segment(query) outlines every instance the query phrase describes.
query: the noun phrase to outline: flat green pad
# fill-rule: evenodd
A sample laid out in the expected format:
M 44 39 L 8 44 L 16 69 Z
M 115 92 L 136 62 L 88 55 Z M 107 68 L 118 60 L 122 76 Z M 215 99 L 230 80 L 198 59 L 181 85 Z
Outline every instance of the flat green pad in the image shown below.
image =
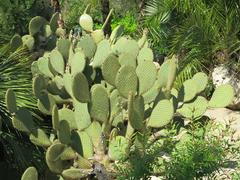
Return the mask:
M 132 92 L 134 96 L 135 95 L 137 91 L 138 82 L 138 78 L 134 68 L 130 66 L 122 66 L 119 70 L 116 77 L 115 84 L 121 96 L 128 98 L 129 92 Z
M 85 158 L 87 159 L 93 156 L 93 144 L 90 137 L 89 136 L 85 131 L 78 131 L 75 133 L 75 137 L 72 140 L 73 144 L 74 143 L 76 147 L 75 147 L 76 149 L 75 150 L 81 155 Z
M 36 75 L 38 76 L 34 77 L 33 82 L 33 91 L 34 95 L 38 98 L 41 97 L 42 94 L 44 89 L 46 88 L 45 79 L 42 75 Z
M 83 72 L 84 69 L 86 65 L 86 62 L 84 54 L 81 52 L 76 52 L 72 57 L 70 60 L 71 68 L 71 73 L 73 76 L 78 73 Z
M 10 43 L 11 48 L 15 51 L 17 49 L 21 46 L 22 46 L 23 43 L 20 35 L 16 34 L 11 38 Z
M 35 16 L 37 17 L 32 18 L 30 22 L 29 23 L 29 31 L 30 35 L 34 36 L 36 33 L 40 32 L 43 26 L 47 23 L 46 19 L 44 19 L 44 18 L 40 16 Z
M 64 120 L 62 120 L 59 122 L 58 133 L 58 138 L 61 143 L 64 144 L 70 145 L 71 143 L 70 127 L 68 121 Z
M 77 101 L 74 101 L 73 106 L 74 104 L 74 115 L 76 122 L 78 128 L 76 129 L 81 130 L 82 130 L 88 127 L 91 123 L 91 119 L 90 115 L 88 111 L 88 104 L 86 103 L 81 103 Z
M 36 128 L 35 127 L 34 121 L 33 121 L 31 113 L 25 108 L 24 107 L 20 107 L 17 111 L 15 115 L 12 120 L 13 126 L 20 131 L 22 131 L 28 133 L 35 133 Z
M 87 35 L 85 36 L 81 39 L 80 40 L 77 45 L 78 48 L 81 48 L 84 53 L 85 57 L 89 59 L 90 60 L 92 59 L 96 51 L 97 47 L 97 46 L 94 40 L 91 36 Z
M 159 91 L 159 86 L 158 81 L 155 81 L 154 85 L 149 90 L 143 94 L 142 95 L 144 99 L 144 103 L 146 104 L 150 103 L 154 101 L 158 95 L 160 90 Z
M 48 166 L 50 170 L 54 173 L 60 174 L 66 167 L 69 164 L 59 158 L 62 156 L 60 156 L 63 152 L 65 148 L 65 145 L 58 143 L 57 144 L 53 144 L 47 149 L 46 156 L 46 161 Z
M 116 43 L 113 47 L 113 51 L 118 54 L 124 53 L 128 53 L 133 55 L 134 57 L 138 57 L 137 56 L 139 52 L 139 48 L 138 44 L 135 40 L 129 39 L 128 39 L 125 37 L 121 37 Z
M 114 86 L 115 84 L 115 79 L 118 71 L 121 66 L 118 61 L 118 57 L 116 55 L 112 54 L 110 54 L 104 62 L 102 66 L 102 73 L 105 80 L 110 84 Z
M 52 32 L 55 32 L 56 31 L 58 27 L 59 13 L 57 12 L 53 14 L 50 21 L 50 25 Z
M 90 95 L 88 81 L 86 77 L 85 77 L 83 73 L 82 74 L 81 72 L 77 74 L 73 77 L 72 88 L 73 97 L 77 100 L 82 103 L 86 103 L 89 102 L 90 98 Z
M 23 36 L 22 37 L 22 41 L 24 46 L 26 46 L 29 50 L 33 50 L 35 42 L 35 40 L 33 36 L 29 35 L 25 35 Z
M 21 180 L 38 180 L 38 173 L 36 168 L 34 167 L 30 167 L 26 169 L 23 174 L 21 178 Z
M 45 57 L 40 57 L 42 58 L 39 58 L 37 62 L 38 62 L 38 68 L 40 72 L 44 75 L 48 77 L 53 77 L 53 74 L 50 69 L 49 64 L 49 59 Z
M 149 120 L 147 124 L 147 126 L 156 128 L 160 128 L 165 126 L 170 123 L 170 122 L 173 117 L 174 113 L 174 109 L 173 105 L 170 101 L 165 99 L 158 102 L 156 106 L 154 108 L 152 112 Z
M 133 97 L 133 95 L 130 95 L 129 101 L 128 104 L 128 118 L 129 122 L 133 128 L 137 130 L 141 130 L 143 128 L 144 114 L 144 100 L 142 96 Z
M 190 119 L 194 119 L 193 120 L 202 116 L 203 116 L 203 115 L 207 109 L 208 105 L 208 101 L 203 97 L 202 96 L 198 96 L 193 102 L 186 103 L 179 109 L 176 111 L 178 112 L 183 116 L 186 118 Z
M 91 35 L 96 43 L 97 44 L 102 41 L 105 37 L 104 33 L 102 29 L 98 29 L 94 31 L 91 33 Z
M 225 107 L 232 103 L 232 102 L 234 98 L 234 90 L 232 86 L 228 84 L 224 85 L 222 85 L 216 88 L 209 102 L 209 107 L 218 108 Z
M 15 113 L 17 111 L 16 98 L 14 91 L 12 89 L 8 89 L 6 93 L 5 98 L 6 106 L 9 112 L 11 113 Z
M 62 75 L 64 73 L 65 67 L 64 60 L 62 54 L 57 50 L 53 50 L 50 55 L 50 59 L 49 61 L 51 65 L 54 70 L 55 71 L 60 74 Z
M 137 66 L 136 71 L 139 81 L 139 93 L 140 95 L 148 91 L 154 84 L 156 80 L 157 76 L 157 71 L 156 67 L 153 62 L 147 61 L 145 61 L 143 62 Z
M 124 30 L 124 26 L 122 25 L 118 25 L 118 26 L 114 28 L 110 36 L 110 39 L 111 43 L 115 43 L 120 36 L 121 38 L 122 33 L 123 35 Z
M 53 129 L 58 130 L 59 126 L 59 118 L 58 109 L 57 105 L 54 105 L 52 109 L 52 125 Z
M 29 138 L 32 143 L 39 146 L 45 147 L 49 147 L 51 144 L 51 140 L 50 142 L 49 138 L 46 134 L 42 129 L 38 128 L 36 132 L 36 134 L 30 134 Z
M 50 94 L 44 93 L 38 100 L 37 105 L 39 110 L 43 113 L 49 115 L 51 115 L 53 106 L 55 105 L 55 101 L 53 96 Z
M 91 114 L 92 119 L 97 120 L 103 122 L 107 121 L 109 114 L 109 107 L 110 105 L 107 91 L 106 90 L 103 86 L 99 84 L 95 84 L 91 89 L 91 101 L 89 106 L 90 112 L 90 116 Z
M 67 169 L 62 172 L 62 176 L 67 179 L 80 179 L 88 176 L 88 173 L 84 173 L 83 170 L 75 168 L 69 168 L 71 169 Z
M 206 87 L 208 83 L 208 78 L 206 74 L 202 72 L 198 72 L 200 73 L 195 74 L 192 79 L 193 80 L 196 82 L 197 88 L 197 92 L 199 93 L 205 90 Z
M 186 81 L 185 81 L 179 92 L 178 100 L 183 102 L 187 102 L 192 100 L 197 94 L 198 90 L 197 92 L 197 86 L 195 81 L 191 79 L 190 79 Z
M 67 146 L 68 147 L 65 147 L 64 151 L 61 153 L 60 158 L 62 160 L 71 160 L 75 158 L 76 157 L 76 153 L 71 147 Z
M 121 66 L 126 65 L 131 66 L 135 68 L 136 68 L 137 65 L 136 58 L 133 54 L 129 53 L 121 53 L 119 56 L 119 64 L 120 62 Z
M 77 126 L 75 118 L 74 113 L 73 111 L 67 108 L 63 108 L 58 111 L 59 115 L 59 122 L 61 122 L 63 120 L 67 121 L 69 124 L 71 130 L 76 129 L 77 129 Z
M 73 93 L 72 92 L 72 85 L 73 79 L 71 74 L 67 73 L 66 72 L 63 76 L 63 81 L 64 87 L 67 92 L 71 97 Z
M 145 61 L 149 61 L 152 62 L 154 58 L 153 52 L 150 48 L 144 47 L 139 51 L 139 53 L 137 58 L 138 64 L 140 64 Z
M 162 88 L 167 86 L 168 78 L 169 71 L 169 67 L 170 61 L 168 61 L 168 60 L 164 62 L 160 67 L 159 72 L 158 70 L 158 75 L 157 79 L 159 88 Z
M 111 48 L 110 44 L 108 40 L 103 40 L 98 44 L 96 52 L 94 56 L 92 64 L 93 68 L 101 67 L 104 62 L 107 58 L 111 52 Z
M 99 122 L 95 121 L 93 121 L 89 127 L 84 131 L 87 132 L 91 139 L 95 148 L 97 148 L 101 139 L 102 129 L 102 128 Z
M 79 21 L 80 26 L 86 31 L 91 32 L 93 29 L 93 20 L 91 16 L 87 14 L 84 14 L 80 16 Z
M 57 42 L 57 50 L 61 53 L 65 60 L 65 62 L 68 60 L 69 56 L 69 52 L 71 44 L 71 42 L 67 39 L 59 39 Z

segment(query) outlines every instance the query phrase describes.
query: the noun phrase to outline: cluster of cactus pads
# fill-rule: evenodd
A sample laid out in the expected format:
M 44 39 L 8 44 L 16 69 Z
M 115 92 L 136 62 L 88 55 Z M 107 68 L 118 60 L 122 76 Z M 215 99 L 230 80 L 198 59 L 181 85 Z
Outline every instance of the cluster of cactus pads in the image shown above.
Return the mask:
M 84 31 L 81 36 L 75 37 L 71 36 L 58 38 L 55 49 L 49 51 L 45 51 L 44 55 L 32 64 L 33 82 L 33 91 L 38 100 L 38 107 L 41 112 L 52 117 L 52 130 L 49 136 L 37 125 L 28 109 L 16 106 L 16 99 L 13 90 L 9 89 L 6 94 L 6 102 L 8 110 L 13 116 L 12 123 L 15 128 L 28 134 L 30 139 L 33 143 L 46 149 L 46 162 L 51 172 L 57 174 L 60 179 L 80 179 L 96 173 L 96 168 L 100 166 L 108 172 L 114 172 L 113 164 L 121 160 L 126 160 L 133 145 L 135 133 L 160 129 L 170 124 L 174 116 L 181 116 L 187 119 L 194 120 L 202 116 L 209 107 L 224 107 L 231 103 L 233 96 L 233 88 L 228 85 L 218 87 L 209 102 L 200 94 L 206 88 L 208 81 L 207 75 L 203 73 L 196 73 L 192 79 L 186 80 L 179 91 L 173 88 L 174 81 L 177 73 L 177 60 L 174 56 L 166 60 L 160 67 L 155 64 L 152 50 L 149 48 L 146 33 L 137 41 L 129 37 L 123 36 L 123 29 L 121 25 L 114 29 L 110 37 L 105 37 L 102 30 L 93 30 L 94 25 L 91 16 L 84 14 L 80 17 L 80 25 Z M 54 15 L 49 25 L 43 26 L 44 21 L 40 17 L 34 18 L 30 23 L 30 39 L 44 27 L 52 32 L 56 31 L 56 20 Z M 29 167 L 23 175 L 21 180 L 37 180 L 38 176 L 35 167 Z
M 44 18 L 40 16 L 35 16 L 37 17 L 32 18 L 29 24 L 29 34 L 22 36 L 22 37 L 17 34 L 13 36 L 10 42 L 10 44 L 13 50 L 14 50 L 22 46 L 28 47 L 27 48 L 31 51 L 42 51 L 46 50 L 48 51 L 54 49 L 56 45 L 57 39 L 58 37 L 62 37 L 65 36 L 65 32 L 62 28 L 58 27 L 58 25 L 59 13 L 55 13 L 49 22 Z

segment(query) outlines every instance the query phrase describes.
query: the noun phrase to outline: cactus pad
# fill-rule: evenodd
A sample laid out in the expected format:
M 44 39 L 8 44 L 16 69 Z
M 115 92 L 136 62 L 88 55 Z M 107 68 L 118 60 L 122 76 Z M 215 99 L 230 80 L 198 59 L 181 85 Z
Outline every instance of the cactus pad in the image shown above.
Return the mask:
M 51 65 L 54 70 L 55 71 L 60 74 L 63 74 L 64 72 L 65 66 L 63 57 L 59 51 L 57 50 L 53 50 L 50 55 L 50 59 L 49 61 Z
M 140 95 L 148 91 L 154 84 L 156 80 L 157 76 L 157 71 L 156 67 L 153 62 L 147 61 L 143 61 L 145 62 L 142 62 L 137 66 L 136 71 L 139 81 L 139 93 Z
M 150 61 L 152 62 L 154 58 L 154 57 L 153 53 L 151 49 L 146 47 L 143 47 L 139 52 L 138 56 L 137 57 L 138 64 L 140 64 L 145 61 Z
M 174 113 L 174 109 L 172 103 L 168 100 L 165 99 L 158 102 L 156 106 L 154 108 L 152 112 L 149 120 L 147 124 L 149 127 L 153 127 L 158 128 L 163 127 L 168 124 L 169 124 L 172 118 Z
M 46 134 L 42 129 L 38 128 L 35 134 L 30 134 L 30 136 L 29 137 L 31 142 L 36 145 L 44 147 L 49 147 L 51 144 L 51 142 Z
M 81 39 L 80 40 L 77 45 L 77 47 L 81 49 L 84 53 L 86 58 L 88 58 L 90 60 L 92 59 L 96 51 L 97 47 L 97 46 L 94 40 L 91 36 L 87 35 L 85 36 Z
M 87 103 L 81 103 L 77 101 L 74 101 L 74 115 L 78 129 L 78 130 L 82 130 L 88 127 L 91 123 L 91 119 L 90 115 L 88 111 L 88 107 Z
M 137 130 L 141 130 L 143 128 L 144 114 L 144 98 L 143 100 L 142 96 L 133 97 L 132 93 L 131 95 L 130 93 L 128 101 L 128 118 L 129 122 L 133 128 Z
M 104 62 L 102 66 L 102 73 L 105 80 L 110 84 L 114 86 L 115 84 L 115 80 L 117 73 L 118 69 L 119 71 L 120 65 L 118 61 L 118 57 L 115 55 L 114 54 L 110 54 Z
M 12 89 L 8 89 L 6 93 L 5 98 L 6 106 L 9 112 L 11 113 L 15 113 L 17 110 L 16 99 L 14 91 Z
M 137 75 L 134 68 L 130 66 L 122 66 L 119 70 L 117 75 L 116 77 L 115 84 L 121 96 L 128 98 L 129 91 L 130 92 L 132 92 L 134 96 L 137 91 L 138 81 Z
M 17 110 L 17 111 L 14 117 L 13 118 L 12 122 L 14 127 L 20 131 L 26 132 L 29 133 L 35 133 L 36 128 L 35 127 L 34 121 L 33 121 L 31 113 L 25 108 L 21 107 Z
M 91 91 L 91 102 L 89 107 L 90 111 L 90 116 L 91 114 L 92 119 L 97 120 L 103 122 L 104 122 L 108 119 L 109 113 L 109 107 L 110 105 L 108 95 L 106 90 L 102 85 L 98 84 L 92 86 Z
M 234 96 L 234 90 L 232 86 L 227 84 L 226 85 L 222 85 L 216 88 L 209 102 L 209 107 L 219 108 L 228 106 L 228 105 L 232 103 Z
M 185 81 L 179 92 L 178 99 L 179 101 L 186 102 L 191 101 L 197 94 L 197 86 L 195 81 L 191 79 L 190 79 L 186 81 Z
M 72 57 L 70 60 L 71 68 L 71 73 L 73 76 L 78 73 L 83 72 L 84 69 L 86 65 L 86 62 L 84 54 L 81 52 L 76 52 Z
M 69 52 L 71 44 L 71 42 L 67 39 L 59 39 L 57 42 L 57 50 L 61 53 L 65 60 L 66 62 L 69 57 Z
M 80 16 L 79 23 L 82 28 L 86 31 L 87 31 L 91 32 L 93 29 L 93 20 L 91 16 L 87 14 L 84 14 Z
M 95 148 L 98 147 L 100 141 L 102 130 L 100 123 L 96 121 L 93 121 L 89 127 L 85 130 L 90 137 L 92 141 Z
M 131 66 L 135 68 L 137 66 L 136 57 L 133 55 L 129 53 L 121 53 L 119 56 L 119 64 L 120 62 L 121 66 L 126 65 Z
M 89 175 L 88 174 L 85 170 L 85 174 L 82 169 L 72 168 L 68 169 L 67 169 L 62 172 L 62 176 L 67 179 L 80 179 L 85 177 Z
M 38 180 L 38 173 L 35 167 L 30 167 L 26 169 L 21 178 L 21 180 Z
M 72 87 L 72 92 L 75 99 L 82 103 L 85 103 L 89 101 L 90 99 L 89 87 L 87 79 L 84 75 L 84 74 L 80 72 L 81 73 L 76 74 L 73 78 Z
M 208 83 L 208 78 L 206 74 L 202 72 L 198 72 L 200 73 L 195 74 L 192 79 L 193 80 L 196 82 L 197 88 L 197 92 L 199 93 L 203 91 L 206 87 Z
M 58 27 L 59 13 L 57 12 L 53 14 L 50 21 L 50 25 L 52 32 L 55 32 L 56 31 Z
M 183 116 L 189 119 L 193 119 L 193 120 L 200 117 L 204 114 L 207 109 L 208 105 L 208 101 L 203 97 L 199 96 L 192 102 L 186 103 L 179 109 L 176 111 L 178 112 Z
M 111 49 L 110 44 L 108 40 L 103 40 L 97 45 L 97 49 L 93 59 L 92 65 L 94 68 L 99 67 L 101 67 L 103 63 L 109 55 L 111 53 Z
M 30 35 L 34 36 L 36 33 L 40 32 L 42 27 L 47 23 L 46 19 L 42 18 L 44 17 L 37 16 L 33 18 L 32 18 L 29 24 L 29 31 Z
M 120 36 L 121 38 L 122 33 L 123 35 L 124 30 L 124 26 L 122 25 L 118 25 L 118 26 L 114 28 L 110 36 L 110 39 L 111 43 L 115 43 Z
M 68 121 L 64 120 L 62 120 L 59 122 L 58 133 L 58 137 L 59 141 L 63 144 L 71 144 L 70 129 L 70 127 Z

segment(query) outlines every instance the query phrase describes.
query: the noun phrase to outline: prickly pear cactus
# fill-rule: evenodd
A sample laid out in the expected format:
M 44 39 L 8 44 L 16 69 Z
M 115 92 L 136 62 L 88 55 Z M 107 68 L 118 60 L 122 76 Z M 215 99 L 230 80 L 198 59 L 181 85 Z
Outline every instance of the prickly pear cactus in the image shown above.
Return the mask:
M 29 28 L 29 34 L 23 36 L 15 35 L 11 38 L 10 44 L 13 50 L 15 50 L 20 47 L 25 47 L 29 49 L 29 50 L 33 52 L 37 52 L 36 54 L 42 55 L 42 52 L 46 51 L 50 51 L 54 49 L 56 46 L 57 38 L 60 37 L 64 36 L 65 34 L 64 30 L 60 28 L 58 28 L 58 25 L 59 13 L 54 13 L 56 14 L 53 14 L 51 19 L 49 23 L 45 18 L 39 16 L 33 17 L 29 23 L 28 30 Z
M 138 41 L 128 37 L 122 36 L 123 32 L 122 26 L 118 26 L 108 38 L 103 35 L 102 30 L 94 30 L 92 18 L 85 12 L 80 18 L 80 24 L 83 30 L 82 36 L 76 37 L 69 36 L 69 40 L 64 37 L 59 38 L 53 48 L 48 49 L 32 66 L 34 76 L 33 81 L 33 91 L 38 100 L 39 110 L 44 114 L 52 116 L 52 130 L 49 135 L 35 123 L 31 115 L 26 109 L 16 106 L 16 101 L 13 90 L 9 90 L 6 94 L 6 104 L 13 117 L 12 121 L 15 128 L 28 134 L 30 139 L 33 143 L 46 149 L 46 161 L 49 169 L 63 179 L 79 179 L 91 175 L 100 176 L 110 179 L 109 173 L 114 174 L 113 163 L 126 160 L 133 145 L 134 135 L 137 132 L 143 133 L 154 129 L 163 128 L 170 125 L 174 116 L 179 114 L 184 118 L 193 120 L 202 116 L 208 107 L 223 107 L 228 105 L 234 97 L 232 87 L 226 85 L 218 88 L 209 102 L 200 94 L 207 86 L 207 76 L 203 73 L 198 73 L 191 79 L 187 80 L 179 91 L 173 88 L 174 83 L 177 72 L 177 60 L 175 56 L 166 60 L 159 69 L 153 61 L 153 53 L 148 44 L 146 34 Z M 34 18 L 30 23 L 29 28 L 30 36 L 36 38 L 44 32 L 50 37 L 57 36 L 57 29 L 56 24 L 57 14 L 55 14 L 50 23 L 39 17 Z M 23 179 L 36 178 L 35 169 L 31 168 L 23 174 Z

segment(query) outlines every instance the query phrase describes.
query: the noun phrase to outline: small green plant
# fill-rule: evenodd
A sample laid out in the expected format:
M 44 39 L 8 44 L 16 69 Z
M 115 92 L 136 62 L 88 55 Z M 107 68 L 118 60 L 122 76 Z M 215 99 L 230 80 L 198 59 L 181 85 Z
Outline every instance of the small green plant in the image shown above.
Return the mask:
M 166 162 L 166 175 L 167 179 L 178 180 L 191 180 L 195 178 L 198 178 L 209 175 L 223 166 L 223 161 L 225 156 L 223 148 L 219 142 L 215 140 L 209 142 L 203 139 L 197 139 L 195 138 L 190 141 L 188 141 L 173 151 L 170 162 Z

